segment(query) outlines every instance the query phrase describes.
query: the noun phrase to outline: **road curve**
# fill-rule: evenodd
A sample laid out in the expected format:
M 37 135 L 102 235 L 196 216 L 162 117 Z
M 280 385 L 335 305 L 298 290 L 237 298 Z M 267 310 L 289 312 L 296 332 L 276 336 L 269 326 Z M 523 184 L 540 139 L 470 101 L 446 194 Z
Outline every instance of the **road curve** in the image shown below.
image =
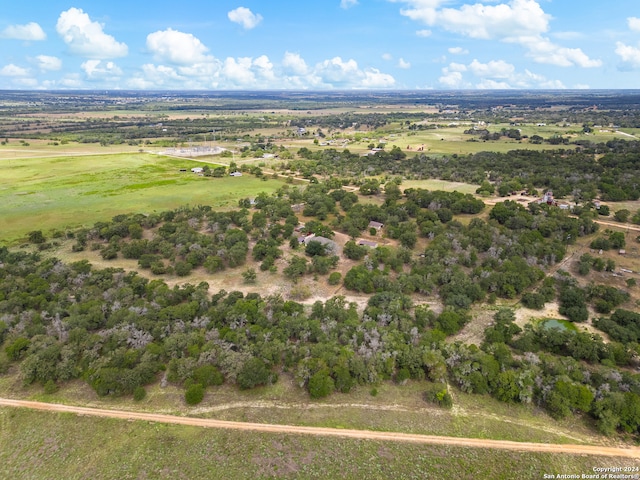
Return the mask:
M 640 448 L 634 447 L 621 448 L 598 446 L 563 444 L 549 444 L 483 439 L 450 437 L 390 432 L 344 429 L 236 422 L 148 413 L 73 406 L 0 398 L 0 407 L 13 407 L 61 413 L 70 413 L 79 415 L 143 421 L 211 428 L 286 434 L 329 436 L 368 440 L 403 442 L 431 445 L 443 445 L 472 448 L 483 448 L 530 452 L 539 452 L 628 458 L 640 459 Z

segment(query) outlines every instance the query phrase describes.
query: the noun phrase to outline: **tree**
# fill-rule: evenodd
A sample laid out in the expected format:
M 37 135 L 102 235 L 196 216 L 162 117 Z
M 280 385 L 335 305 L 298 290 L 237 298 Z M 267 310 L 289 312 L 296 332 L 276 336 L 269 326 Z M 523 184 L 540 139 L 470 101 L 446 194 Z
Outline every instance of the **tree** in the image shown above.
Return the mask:
M 260 385 L 264 385 L 271 382 L 272 376 L 264 361 L 258 358 L 253 357 L 247 360 L 238 374 L 237 379 L 237 383 L 240 388 L 244 390 L 253 388 Z
M 326 256 L 328 249 L 327 245 L 315 240 L 311 240 L 306 243 L 305 249 L 305 253 L 310 256 L 314 257 L 315 256 Z
M 306 273 L 307 269 L 307 261 L 305 258 L 297 256 L 293 256 L 289 262 L 289 265 L 283 269 L 283 273 L 291 280 L 295 283 L 300 278 Z

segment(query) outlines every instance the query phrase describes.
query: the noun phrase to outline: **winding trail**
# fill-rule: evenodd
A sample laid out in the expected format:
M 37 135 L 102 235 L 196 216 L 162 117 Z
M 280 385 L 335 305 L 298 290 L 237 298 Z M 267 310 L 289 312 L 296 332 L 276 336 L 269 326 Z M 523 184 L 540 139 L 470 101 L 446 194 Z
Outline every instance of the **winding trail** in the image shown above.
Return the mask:
M 137 412 L 82 407 L 0 398 L 0 407 L 13 407 L 60 413 L 70 413 L 79 415 L 143 421 L 211 428 L 272 433 L 339 437 L 357 439 L 414 443 L 428 445 L 445 445 L 457 447 L 480 448 L 529 452 L 617 457 L 640 459 L 640 448 L 636 447 L 618 448 L 614 447 L 562 444 L 548 444 L 485 439 L 451 437 L 389 432 L 285 425 L 234 422 L 199 418 Z

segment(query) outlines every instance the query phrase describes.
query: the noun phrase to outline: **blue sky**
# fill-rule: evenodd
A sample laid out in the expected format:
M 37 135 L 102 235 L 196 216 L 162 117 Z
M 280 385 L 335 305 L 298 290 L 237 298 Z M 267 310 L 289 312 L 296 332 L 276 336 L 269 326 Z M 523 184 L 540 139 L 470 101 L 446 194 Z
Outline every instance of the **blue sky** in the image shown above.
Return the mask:
M 290 90 L 363 89 L 485 89 L 640 88 L 640 1 L 620 0 L 610 4 L 599 0 L 329 0 L 306 2 L 289 0 L 253 1 L 218 0 L 207 2 L 189 0 L 145 2 L 114 0 L 74 1 L 40 0 L 16 2 L 0 11 L 0 89 L 172 89 L 233 90 L 286 89 Z

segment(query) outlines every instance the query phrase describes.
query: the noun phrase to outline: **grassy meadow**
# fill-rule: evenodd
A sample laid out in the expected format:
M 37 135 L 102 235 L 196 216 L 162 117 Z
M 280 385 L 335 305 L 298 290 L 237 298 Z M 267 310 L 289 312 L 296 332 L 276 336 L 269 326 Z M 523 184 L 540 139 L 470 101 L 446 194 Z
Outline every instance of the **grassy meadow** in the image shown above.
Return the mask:
M 235 207 L 239 198 L 250 197 L 262 192 L 271 193 L 281 186 L 282 182 L 271 179 L 264 181 L 252 176 L 213 178 L 194 175 L 189 169 L 203 164 L 191 160 L 162 157 L 141 153 L 111 155 L 67 156 L 53 158 L 9 159 L 0 161 L 0 229 L 2 241 L 12 243 L 22 238 L 30 231 L 39 229 L 44 231 L 89 225 L 97 221 L 111 219 L 116 214 L 161 211 L 187 204 L 193 205 L 204 204 L 219 208 Z
M 0 409 L 0 432 L 3 442 L 0 457 L 3 478 L 24 479 L 62 478 L 69 479 L 167 479 L 314 478 L 375 479 L 476 478 L 509 479 L 542 478 L 544 474 L 590 474 L 593 467 L 633 466 L 633 460 L 539 453 L 526 453 L 443 446 L 429 446 L 401 443 L 205 429 L 137 421 L 133 422 L 30 411 L 22 409 Z

